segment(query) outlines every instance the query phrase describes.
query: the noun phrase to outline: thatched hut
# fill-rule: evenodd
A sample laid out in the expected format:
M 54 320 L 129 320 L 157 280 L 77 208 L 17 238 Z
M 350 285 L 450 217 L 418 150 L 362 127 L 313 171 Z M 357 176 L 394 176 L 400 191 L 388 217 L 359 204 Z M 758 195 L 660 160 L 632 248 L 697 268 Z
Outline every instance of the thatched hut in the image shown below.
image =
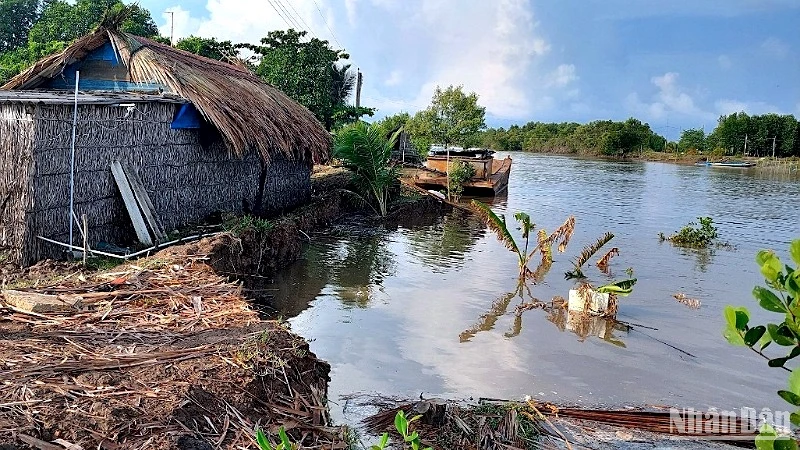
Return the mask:
M 102 27 L 58 53 L 41 60 L 0 88 L 0 249 L 5 248 L 14 262 L 26 264 L 61 251 L 37 239 L 36 235 L 64 241 L 69 237 L 70 172 L 73 136 L 73 113 L 77 111 L 75 134 L 74 208 L 77 216 L 88 215 L 90 242 L 125 243 L 134 233 L 109 165 L 117 160 L 137 173 L 166 231 L 201 220 L 213 212 L 253 210 L 267 215 L 303 203 L 310 194 L 310 174 L 313 162 L 327 158 L 331 138 L 311 112 L 242 67 L 201 57 L 150 40 Z M 74 88 L 77 77 L 80 81 L 76 107 Z

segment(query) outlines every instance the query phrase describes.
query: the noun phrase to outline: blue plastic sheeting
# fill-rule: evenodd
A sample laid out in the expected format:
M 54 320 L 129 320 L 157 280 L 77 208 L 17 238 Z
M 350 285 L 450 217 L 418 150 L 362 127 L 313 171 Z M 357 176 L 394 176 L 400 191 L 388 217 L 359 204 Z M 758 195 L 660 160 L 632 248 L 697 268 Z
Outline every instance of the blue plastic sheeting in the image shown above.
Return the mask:
M 79 89 L 88 91 L 95 90 L 154 92 L 165 90 L 163 85 L 155 83 L 141 83 L 126 81 L 127 75 L 127 69 L 122 64 L 110 43 L 106 42 L 103 46 L 96 49 L 82 59 L 64 68 L 63 72 L 52 79 L 45 87 L 53 89 L 74 89 L 77 70 L 81 72 Z
M 196 129 L 201 128 L 202 122 L 202 118 L 200 114 L 192 104 L 183 104 L 178 111 L 171 125 L 171 129 Z

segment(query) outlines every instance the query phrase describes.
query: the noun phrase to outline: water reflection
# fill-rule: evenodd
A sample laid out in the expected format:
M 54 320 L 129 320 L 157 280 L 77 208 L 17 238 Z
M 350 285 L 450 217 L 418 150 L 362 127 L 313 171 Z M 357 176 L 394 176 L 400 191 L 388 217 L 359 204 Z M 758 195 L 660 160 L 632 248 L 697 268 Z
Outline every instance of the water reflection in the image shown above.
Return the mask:
M 393 253 L 386 245 L 386 230 L 375 229 L 373 233 L 363 233 L 335 238 L 320 238 L 308 246 L 303 258 L 277 273 L 272 280 L 256 279 L 247 286 L 262 305 L 266 304 L 272 315 L 295 316 L 309 307 L 309 304 L 327 288 L 340 299 L 346 307 L 366 308 L 372 301 L 382 295 L 381 288 L 385 278 L 395 274 L 396 266 Z
M 429 227 L 406 230 L 406 235 L 408 242 L 408 250 L 411 256 L 417 258 L 432 271 L 438 273 L 460 267 L 464 260 L 465 256 L 486 232 L 485 224 L 473 214 L 460 210 L 456 210 L 450 214 L 440 218 L 436 223 Z
M 580 342 L 584 342 L 588 337 L 596 337 L 622 348 L 627 347 L 618 337 L 614 335 L 614 331 L 629 332 L 629 327 L 613 319 L 595 315 L 580 311 L 569 311 L 567 300 L 559 296 L 554 297 L 549 303 L 544 302 L 533 296 L 529 285 L 524 282 L 519 282 L 515 290 L 505 294 L 493 302 L 489 310 L 473 325 L 459 334 L 459 342 L 464 343 L 469 342 L 479 333 L 493 330 L 500 317 L 505 316 L 511 303 L 515 299 L 519 299 L 519 303 L 514 310 L 514 318 L 510 329 L 504 333 L 504 337 L 513 338 L 521 334 L 523 327 L 523 315 L 528 311 L 544 310 L 548 321 L 555 325 L 557 329 L 563 332 L 568 331 L 577 335 Z

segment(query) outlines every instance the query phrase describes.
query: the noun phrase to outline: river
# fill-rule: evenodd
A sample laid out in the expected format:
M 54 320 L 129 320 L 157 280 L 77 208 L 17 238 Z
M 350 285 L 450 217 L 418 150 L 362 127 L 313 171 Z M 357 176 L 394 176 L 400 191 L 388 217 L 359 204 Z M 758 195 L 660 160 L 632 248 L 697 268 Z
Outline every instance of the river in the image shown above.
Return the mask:
M 441 218 L 415 217 L 409 224 L 375 230 L 346 227 L 313 237 L 304 258 L 277 275 L 269 291 L 278 314 L 289 319 L 293 330 L 311 341 L 311 350 L 332 365 L 330 396 L 334 417 L 346 417 L 344 395 L 371 393 L 411 398 L 436 396 L 463 399 L 482 397 L 518 399 L 528 395 L 541 400 L 589 406 L 666 405 L 678 407 L 788 409 L 775 393 L 785 385 L 786 372 L 768 367 L 765 361 L 746 349 L 730 347 L 721 335 L 725 304 L 747 305 L 757 320 L 766 320 L 749 293 L 762 281 L 753 257 L 760 248 L 771 248 L 785 257 L 790 239 L 800 237 L 796 200 L 800 197 L 800 181 L 762 177 L 752 170 L 725 169 L 642 162 L 616 162 L 516 153 L 507 194 L 493 200 L 492 209 L 509 217 L 516 211 L 527 211 L 539 227 L 552 232 L 569 215 L 576 216 L 576 233 L 565 254 L 554 253 L 554 265 L 544 282 L 531 287 L 532 296 L 545 301 L 566 293 L 575 284 L 562 276 L 582 247 L 608 230 L 616 235 L 610 246 L 619 247 L 620 255 L 611 261 L 611 276 L 602 275 L 591 263 L 585 271 L 593 282 L 626 278 L 625 269 L 632 268 L 638 281 L 631 296 L 621 299 L 617 319 L 634 324 L 634 328 L 577 327 L 543 310 L 526 310 L 518 320 L 514 310 L 520 299 L 501 300 L 516 288 L 517 260 L 480 222 L 459 210 Z M 684 250 L 658 241 L 658 232 L 670 233 L 700 216 L 712 216 L 722 238 L 736 249 Z M 702 301 L 700 309 L 691 309 L 672 298 L 677 292 Z

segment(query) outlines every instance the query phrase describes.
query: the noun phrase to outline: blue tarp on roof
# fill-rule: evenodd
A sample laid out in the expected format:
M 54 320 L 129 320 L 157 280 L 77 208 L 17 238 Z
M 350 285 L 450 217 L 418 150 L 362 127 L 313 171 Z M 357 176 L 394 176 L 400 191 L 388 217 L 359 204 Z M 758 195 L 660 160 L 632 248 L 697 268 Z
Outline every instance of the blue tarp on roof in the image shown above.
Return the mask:
M 196 129 L 201 128 L 202 118 L 200 114 L 192 104 L 183 104 L 178 111 L 171 125 L 171 129 Z

